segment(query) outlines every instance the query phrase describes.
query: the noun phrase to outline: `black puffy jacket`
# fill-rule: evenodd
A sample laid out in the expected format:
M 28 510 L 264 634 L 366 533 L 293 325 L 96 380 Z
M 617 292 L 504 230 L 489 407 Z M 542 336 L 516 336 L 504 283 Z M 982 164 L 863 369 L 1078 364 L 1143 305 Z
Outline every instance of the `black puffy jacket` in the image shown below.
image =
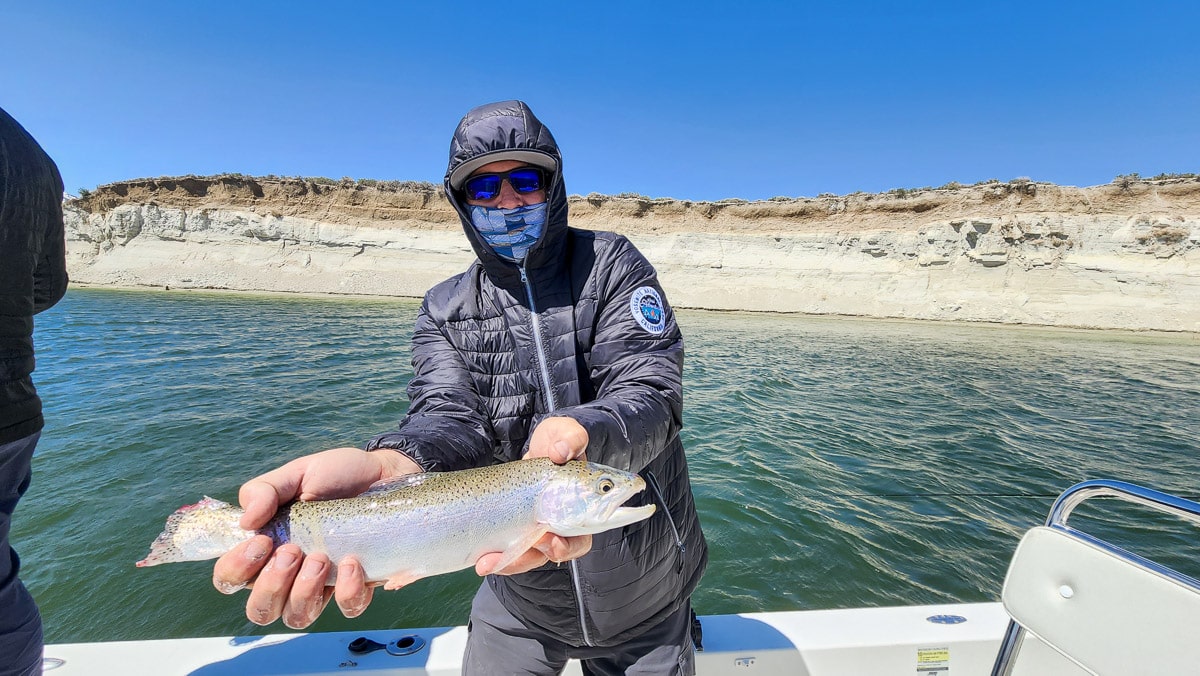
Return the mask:
M 67 283 L 62 206 L 63 184 L 57 167 L 25 129 L 0 108 L 0 444 L 24 438 L 43 428 L 42 407 L 30 376 L 34 368 L 33 315 L 52 306 L 65 294 Z
M 479 107 L 466 115 L 455 133 L 446 180 L 447 193 L 479 258 L 465 271 L 428 291 L 417 319 L 413 341 L 414 377 L 409 386 L 410 409 L 397 430 L 374 437 L 367 448 L 397 448 L 428 471 L 454 470 L 519 459 L 525 453 L 532 428 L 546 415 L 569 416 L 580 422 L 589 433 L 588 460 L 640 473 L 649 485 L 631 504 L 657 503 L 659 508 L 651 519 L 594 536 L 590 553 L 566 566 L 549 565 L 521 575 L 488 577 L 501 602 L 516 616 L 572 645 L 615 646 L 657 624 L 689 598 L 705 570 L 707 549 L 695 509 L 681 440 L 683 340 L 650 263 L 622 235 L 569 228 L 559 150 L 552 137 L 523 102 L 512 101 Z M 541 239 L 530 249 L 523 268 L 501 259 L 478 237 L 451 176 L 460 165 L 478 166 L 486 155 L 507 160 L 515 149 L 541 153 L 539 164 L 555 167 L 547 189 L 548 215 Z

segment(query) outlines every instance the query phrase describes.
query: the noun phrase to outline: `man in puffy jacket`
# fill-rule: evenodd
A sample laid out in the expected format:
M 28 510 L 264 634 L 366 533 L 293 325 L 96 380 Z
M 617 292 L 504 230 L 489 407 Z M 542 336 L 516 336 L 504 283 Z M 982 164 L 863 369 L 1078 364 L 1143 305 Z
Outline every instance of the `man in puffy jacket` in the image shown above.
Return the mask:
M 474 108 L 461 121 L 453 138 L 444 188 L 479 259 L 465 272 L 434 287 L 426 295 L 415 325 L 409 411 L 396 430 L 376 436 L 363 450 L 342 448 L 306 456 L 244 484 L 239 499 L 248 511 L 242 527 L 256 528 L 265 523 L 281 501 L 355 495 L 376 480 L 410 472 L 455 470 L 543 455 L 555 460 L 586 459 L 642 474 L 648 486 L 634 504 L 655 503 L 660 507 L 649 520 L 596 535 L 565 538 L 549 534 L 503 571 L 494 570 L 500 554 L 485 554 L 475 569 L 488 577 L 474 600 L 464 670 L 472 674 L 558 673 L 569 658 L 583 659 L 587 673 L 693 673 L 689 599 L 705 568 L 708 553 L 694 506 L 681 439 L 683 344 L 675 319 L 649 262 L 622 235 L 569 228 L 561 156 L 553 137 L 523 102 L 509 101 Z M 221 591 L 234 591 L 258 574 L 246 606 L 249 619 L 264 624 L 280 617 L 290 626 L 303 628 L 315 620 L 330 597 L 322 585 L 331 562 L 320 554 L 305 557 L 290 544 L 271 554 L 269 538 L 261 535 L 220 558 L 213 579 Z M 334 597 L 346 616 L 359 615 L 371 598 L 356 561 L 340 561 Z
M 30 376 L 34 368 L 33 315 L 56 304 L 67 288 L 62 207 L 63 185 L 57 166 L 20 124 L 0 108 L 0 674 L 40 674 L 42 669 L 42 624 L 36 604 L 18 578 L 19 558 L 8 542 L 11 519 L 17 503 L 30 485 L 32 456 L 43 426 L 42 406 Z

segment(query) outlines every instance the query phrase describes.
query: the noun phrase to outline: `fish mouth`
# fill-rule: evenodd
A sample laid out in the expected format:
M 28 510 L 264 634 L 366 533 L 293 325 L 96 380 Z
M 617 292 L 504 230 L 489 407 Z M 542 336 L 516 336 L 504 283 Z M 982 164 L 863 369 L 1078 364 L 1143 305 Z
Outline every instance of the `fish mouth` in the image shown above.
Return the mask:
M 644 480 L 639 475 L 636 481 L 614 495 L 608 496 L 612 499 L 609 507 L 603 512 L 598 522 L 603 524 L 608 528 L 614 528 L 637 522 L 650 517 L 657 510 L 654 503 L 635 507 L 623 505 L 631 498 L 645 489 L 646 485 Z
M 642 505 L 644 506 L 632 507 L 616 506 L 611 510 L 604 521 L 605 525 L 611 528 L 619 527 L 640 521 L 650 517 L 656 510 L 656 504 Z

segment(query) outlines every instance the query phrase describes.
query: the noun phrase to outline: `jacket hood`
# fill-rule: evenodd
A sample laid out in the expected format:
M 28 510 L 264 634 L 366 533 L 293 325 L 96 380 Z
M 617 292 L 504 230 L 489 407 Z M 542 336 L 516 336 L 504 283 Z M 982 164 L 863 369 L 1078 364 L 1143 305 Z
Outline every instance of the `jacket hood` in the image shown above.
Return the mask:
M 519 160 L 545 169 L 549 178 L 547 188 L 547 220 L 542 236 L 528 251 L 524 266 L 531 270 L 545 267 L 560 259 L 567 232 L 567 206 L 560 151 L 549 129 L 543 125 L 524 102 L 513 100 L 482 105 L 469 111 L 458 124 L 450 145 L 449 160 L 444 182 L 446 196 L 459 215 L 466 235 L 489 276 L 498 284 L 519 276 L 518 266 L 499 257 L 482 239 L 472 224 L 468 207 L 461 189 L 467 177 L 480 166 L 499 160 Z

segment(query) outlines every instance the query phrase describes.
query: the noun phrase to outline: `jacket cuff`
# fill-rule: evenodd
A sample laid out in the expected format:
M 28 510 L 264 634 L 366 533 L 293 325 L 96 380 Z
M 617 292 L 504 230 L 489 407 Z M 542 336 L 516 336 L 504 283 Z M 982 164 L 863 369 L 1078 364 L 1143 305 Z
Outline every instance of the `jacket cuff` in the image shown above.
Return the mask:
M 419 466 L 423 472 L 427 472 L 432 471 L 430 465 L 417 455 L 404 448 L 402 443 L 398 443 L 394 439 L 390 444 L 386 435 L 382 435 L 369 440 L 363 450 L 370 452 L 381 450 L 393 451 L 409 459 Z

